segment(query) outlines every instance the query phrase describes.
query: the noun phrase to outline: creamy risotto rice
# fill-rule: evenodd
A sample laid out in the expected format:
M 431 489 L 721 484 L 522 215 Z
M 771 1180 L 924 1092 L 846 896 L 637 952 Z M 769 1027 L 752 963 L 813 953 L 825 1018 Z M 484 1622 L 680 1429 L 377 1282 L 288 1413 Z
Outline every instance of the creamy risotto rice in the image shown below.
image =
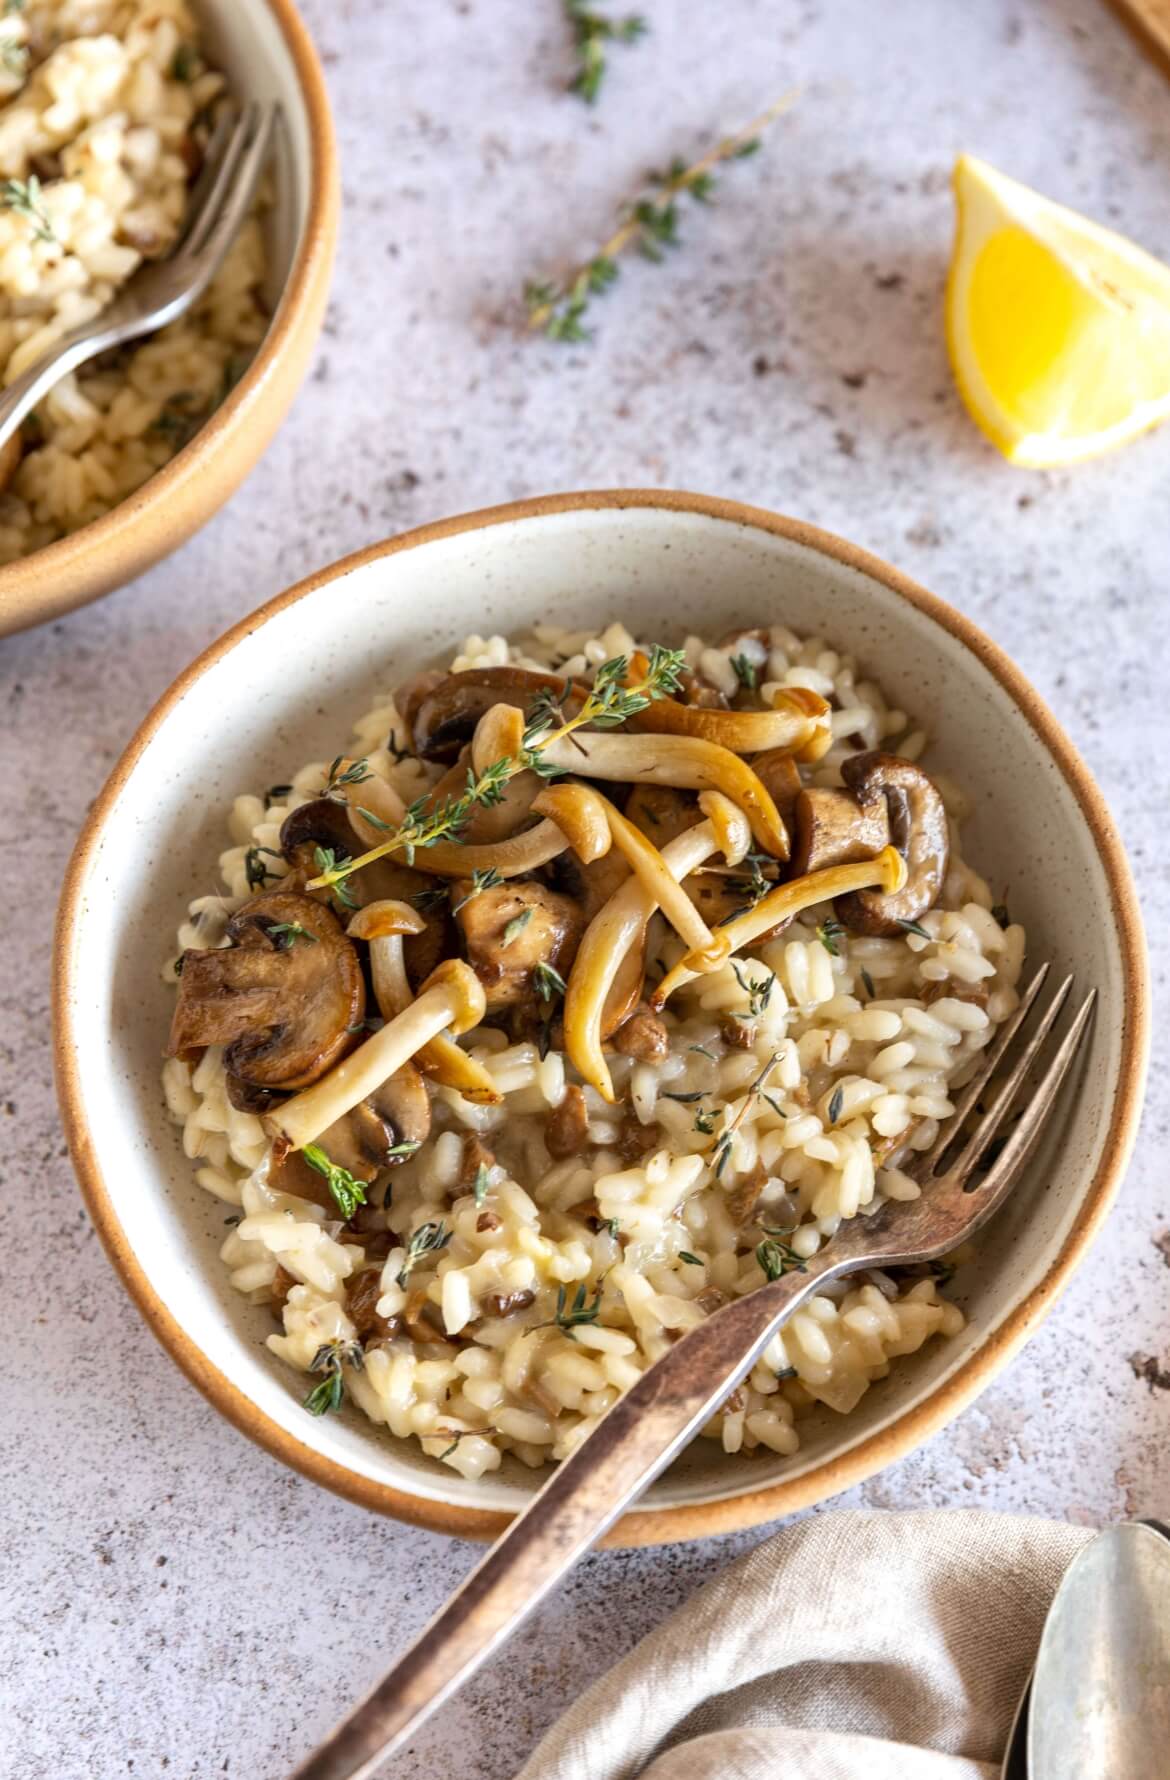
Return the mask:
M 613 1102 L 575 1070 L 555 1022 L 522 1035 L 491 1012 L 461 1040 L 500 1096 L 486 1105 L 432 1079 L 426 1138 L 371 1182 L 368 1201 L 348 1220 L 324 1192 L 302 1197 L 274 1172 L 271 1127 L 230 1100 L 222 1043 L 170 1058 L 163 1069 L 166 1100 L 201 1185 L 239 1215 L 221 1251 L 235 1288 L 276 1313 L 269 1348 L 296 1371 L 318 1373 L 313 1408 L 335 1407 L 346 1394 L 367 1416 L 469 1478 L 496 1468 L 507 1451 L 533 1467 L 569 1454 L 646 1366 L 721 1304 L 818 1251 L 842 1221 L 919 1192 L 908 1166 L 929 1145 L 996 1028 L 1015 1007 L 1025 939 L 960 853 L 961 792 L 936 773 L 950 831 L 949 857 L 934 906 L 893 935 L 846 929 L 828 901 L 804 909 L 778 931 L 679 988 L 637 1041 L 606 1048 Z M 797 1313 L 704 1432 L 727 1452 L 797 1452 L 801 1417 L 816 1403 L 846 1414 L 898 1358 L 964 1325 L 926 1270 L 832 1284 Z M 782 689 L 803 689 L 826 700 L 828 749 L 799 769 L 805 787 L 840 789 L 847 761 L 873 750 L 916 762 L 927 738 L 837 649 L 774 625 L 712 645 L 692 636 L 684 647 L 693 694 L 718 705 L 769 709 Z M 183 962 L 229 943 L 228 920 L 252 898 L 289 882 L 288 819 L 346 772 L 321 760 L 299 767 L 288 784 L 236 797 L 219 866 L 224 890 L 196 898 L 177 938 Z M 518 639 L 468 637 L 450 671 L 513 667 L 587 681 L 601 663 L 645 649 L 616 622 L 598 636 L 540 627 Z M 410 723 L 389 692 L 357 722 L 346 759 L 364 762 L 355 800 L 372 811 L 384 786 L 409 805 L 444 774 L 413 756 Z M 647 932 L 646 982 L 655 985 L 687 949 L 660 914 Z M 300 933 L 303 960 L 319 948 Z
M 197 15 L 183 0 L 0 0 L 0 375 L 10 383 L 64 333 L 98 314 L 145 259 L 165 255 L 175 240 L 224 80 L 203 58 Z M 102 514 L 141 485 L 174 455 L 240 377 L 267 326 L 260 295 L 266 261 L 260 224 L 255 214 L 245 224 L 210 289 L 187 316 L 155 336 L 63 378 L 24 424 L 20 462 L 0 464 L 0 564 L 21 557 Z

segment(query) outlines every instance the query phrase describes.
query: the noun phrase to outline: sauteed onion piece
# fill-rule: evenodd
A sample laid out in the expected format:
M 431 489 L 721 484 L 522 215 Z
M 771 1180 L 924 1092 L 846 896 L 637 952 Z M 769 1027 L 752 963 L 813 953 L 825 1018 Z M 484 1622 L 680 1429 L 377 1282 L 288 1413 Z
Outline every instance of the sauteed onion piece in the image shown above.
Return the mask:
M 299 1149 L 316 1138 L 337 1119 L 376 1090 L 432 1039 L 449 1028 L 456 1036 L 482 1021 L 486 1006 L 483 988 L 471 968 L 459 960 L 448 960 L 439 965 L 424 984 L 417 998 L 311 1088 L 294 1096 L 266 1117 L 265 1124 L 271 1134 L 289 1148 Z
M 402 934 L 422 932 L 426 924 L 410 905 L 389 899 L 365 906 L 354 915 L 347 930 L 349 937 L 368 941 L 373 988 L 380 1013 L 387 1022 L 407 1010 L 413 998 L 405 966 Z M 419 1069 L 434 1080 L 478 1104 L 497 1104 L 502 1097 L 484 1067 L 443 1034 L 426 1043 L 413 1060 Z
M 646 928 L 657 906 L 654 897 L 635 876 L 622 885 L 598 913 L 584 935 L 569 979 L 564 1006 L 565 1045 L 568 1055 L 582 1076 L 608 1101 L 614 1101 L 612 1080 L 602 1050 L 605 1009 L 610 992 L 632 947 L 643 945 Z M 711 855 L 726 847 L 729 862 L 741 860 L 750 843 L 749 825 L 740 811 L 718 793 L 708 792 L 699 797 L 706 819 L 680 834 L 661 851 L 661 863 L 677 884 Z
M 568 834 L 578 856 L 588 861 L 609 849 L 596 845 L 601 831 L 608 828 L 607 840 L 624 856 L 650 899 L 659 907 L 691 951 L 712 958 L 712 969 L 726 956 L 727 949 L 710 930 L 652 842 L 599 793 L 584 785 L 570 783 L 547 786 L 534 801 L 533 808 L 550 817 Z M 583 842 L 594 850 L 585 853 L 577 843 L 576 834 L 582 831 Z
M 790 880 L 775 889 L 721 930 L 730 942 L 730 952 L 735 953 L 762 937 L 769 929 L 806 908 L 845 894 L 880 886 L 886 894 L 897 892 L 906 882 L 906 863 L 895 847 L 888 846 L 872 860 L 832 867 Z M 672 969 L 648 998 L 652 1008 L 659 1012 L 674 991 L 711 969 L 698 953 L 692 953 Z
M 550 743 L 540 750 L 542 757 L 560 769 L 592 779 L 630 783 L 651 783 L 685 789 L 719 791 L 743 811 L 761 848 L 778 859 L 787 860 L 790 852 L 787 830 L 770 794 L 749 765 L 725 747 L 696 737 L 679 735 L 661 736 L 620 732 L 604 733 L 578 729 L 573 735 Z

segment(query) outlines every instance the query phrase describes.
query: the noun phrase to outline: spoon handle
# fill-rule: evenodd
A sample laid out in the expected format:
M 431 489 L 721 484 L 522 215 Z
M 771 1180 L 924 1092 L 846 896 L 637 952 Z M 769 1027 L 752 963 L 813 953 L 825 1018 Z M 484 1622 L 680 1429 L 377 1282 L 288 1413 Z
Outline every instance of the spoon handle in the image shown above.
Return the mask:
M 858 1262 L 830 1261 L 824 1251 L 799 1272 L 793 1272 L 718 1311 L 645 1372 L 637 1384 L 609 1410 L 589 1437 L 569 1456 L 377 1687 L 296 1770 L 292 1780 L 362 1780 L 486 1659 L 673 1458 L 750 1369 L 780 1326 L 820 1284 Z

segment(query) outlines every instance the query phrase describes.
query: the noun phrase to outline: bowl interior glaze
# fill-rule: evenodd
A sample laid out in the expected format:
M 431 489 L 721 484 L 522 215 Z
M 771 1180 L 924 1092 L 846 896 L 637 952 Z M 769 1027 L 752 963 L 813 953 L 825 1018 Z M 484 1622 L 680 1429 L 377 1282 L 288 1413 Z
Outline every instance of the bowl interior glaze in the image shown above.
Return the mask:
M 785 622 L 855 656 L 891 699 L 929 728 L 931 762 L 961 783 L 972 802 L 964 849 L 1029 929 L 1030 955 L 1099 988 L 1100 1007 L 1076 1083 L 1020 1187 L 951 1288 L 970 1319 L 964 1333 L 898 1363 L 847 1418 L 822 1410 L 803 1423 L 799 1455 L 727 1459 L 710 1441 L 697 1441 L 617 1530 L 625 1541 L 682 1536 L 758 1521 L 826 1496 L 899 1456 L 964 1405 L 1036 1323 L 1104 1215 L 1133 1134 L 1145 1049 L 1144 955 L 1126 867 L 1103 804 L 1064 736 L 1009 663 L 955 613 L 840 541 L 769 515 L 696 497 L 633 494 L 563 497 L 432 527 L 346 562 L 278 600 L 215 645 L 161 701 L 114 775 L 76 857 L 62 907 L 57 1013 L 62 1099 L 82 1182 L 115 1261 L 156 1330 L 194 1378 L 236 1422 L 299 1468 L 371 1505 L 454 1531 L 488 1533 L 529 1499 L 539 1477 L 517 1463 L 472 1484 L 353 1413 L 312 1421 L 301 1408 L 302 1382 L 264 1349 L 271 1318 L 233 1293 L 218 1258 L 225 1208 L 198 1187 L 162 1103 L 158 1073 L 172 999 L 159 974 L 189 897 L 208 890 L 232 796 L 286 779 L 301 763 L 341 752 L 351 720 L 412 671 L 447 657 L 467 632 L 510 632 L 536 620 L 596 628 L 620 615 L 640 637 L 676 642 L 690 629 L 717 636 L 734 623 Z

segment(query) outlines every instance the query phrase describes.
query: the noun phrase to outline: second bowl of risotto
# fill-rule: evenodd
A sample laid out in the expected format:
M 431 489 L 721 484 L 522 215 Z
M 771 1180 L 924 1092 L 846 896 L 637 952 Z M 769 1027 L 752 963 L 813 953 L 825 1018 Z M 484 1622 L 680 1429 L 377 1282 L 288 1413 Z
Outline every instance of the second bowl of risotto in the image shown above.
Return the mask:
M 181 543 L 227 498 L 264 449 L 296 391 L 324 310 L 338 202 L 331 127 L 317 60 L 290 0 L 253 0 L 240 7 L 204 0 L 29 0 L 0 16 L 0 380 L 11 383 L 72 329 L 99 315 L 146 261 L 166 256 L 181 231 L 191 190 L 220 109 L 256 98 L 280 105 L 272 159 L 250 214 L 210 287 L 183 319 L 61 378 L 0 452 L 0 633 L 42 620 L 120 584 Z
M 654 1359 L 724 1302 L 805 1261 L 847 1220 L 920 1190 L 913 1168 L 1016 999 L 1025 956 L 1076 970 L 1103 998 L 1078 1101 L 993 1228 L 944 1268 L 873 1274 L 818 1296 L 788 1326 L 686 1454 L 617 1530 L 637 1542 L 751 1523 L 825 1496 L 901 1454 L 959 1409 L 1032 1328 L 1102 1219 L 1132 1137 L 1146 1047 L 1142 941 L 1124 858 L 1087 770 L 1019 674 L 967 622 L 871 558 L 796 523 L 697 497 L 628 494 L 554 498 L 434 527 L 353 558 L 285 595 L 207 653 L 152 714 L 111 781 L 76 856 L 62 906 L 57 1007 L 61 1094 L 84 1190 L 121 1273 L 170 1350 L 231 1419 L 312 1476 L 373 1506 L 457 1532 L 490 1534 Z

